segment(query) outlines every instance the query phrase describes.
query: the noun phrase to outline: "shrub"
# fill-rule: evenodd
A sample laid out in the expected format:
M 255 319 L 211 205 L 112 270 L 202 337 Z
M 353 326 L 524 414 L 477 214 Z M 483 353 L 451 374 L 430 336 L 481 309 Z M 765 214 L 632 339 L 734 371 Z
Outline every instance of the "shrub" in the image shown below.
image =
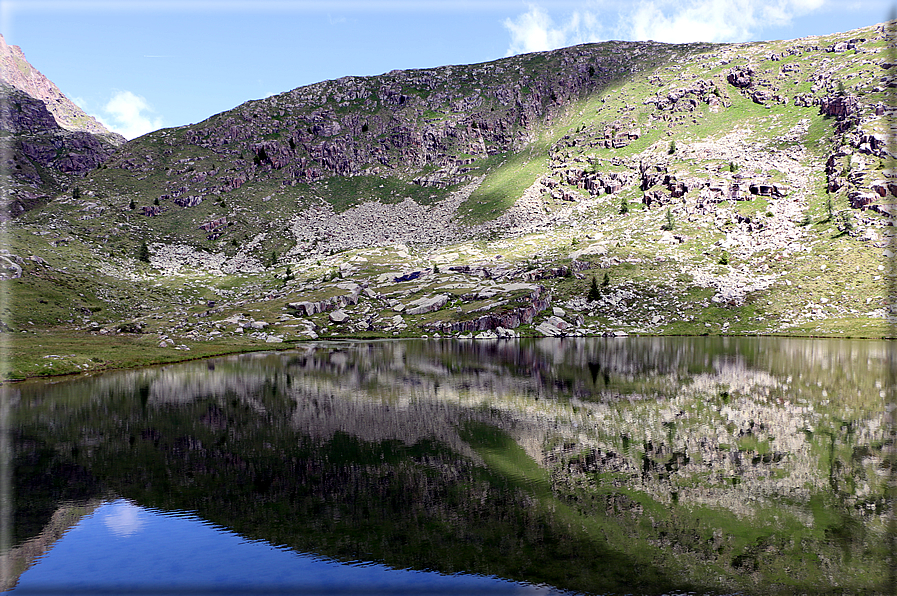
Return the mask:
M 620 209 L 620 213 L 623 214 L 627 214 L 629 211 L 629 205 L 628 200 L 624 197 L 622 197 L 621 200 Z
M 669 145 L 668 154 L 671 155 L 675 153 L 676 151 L 676 145 L 675 140 L 671 140 Z
M 724 250 L 720 257 L 719 262 L 720 265 L 728 265 L 729 263 L 729 256 L 727 252 L 725 251 Z

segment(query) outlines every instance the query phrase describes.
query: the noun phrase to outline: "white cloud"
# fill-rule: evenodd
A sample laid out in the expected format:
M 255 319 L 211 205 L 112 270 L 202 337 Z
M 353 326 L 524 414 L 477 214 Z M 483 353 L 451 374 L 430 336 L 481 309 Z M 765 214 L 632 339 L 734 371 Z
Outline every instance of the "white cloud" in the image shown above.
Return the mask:
M 127 537 L 141 530 L 144 525 L 144 513 L 141 508 L 125 500 L 120 499 L 106 505 L 104 513 L 103 522 L 110 532 L 120 537 Z
M 511 34 L 511 44 L 507 51 L 507 55 L 511 55 L 548 50 L 584 42 L 596 40 L 593 30 L 597 22 L 594 16 L 588 12 L 581 14 L 575 11 L 565 23 L 557 27 L 551 17 L 538 6 L 531 4 L 528 11 L 514 19 L 506 19 L 503 24 Z
M 97 117 L 100 122 L 109 129 L 122 135 L 128 139 L 132 139 L 162 127 L 164 120 L 160 117 L 154 117 L 152 109 L 145 99 L 129 91 L 118 91 L 103 108 L 103 115 Z
M 530 3 L 528 11 L 503 22 L 511 37 L 507 55 L 547 50 L 588 42 L 611 39 L 642 40 L 650 39 L 673 43 L 702 41 L 709 42 L 738 42 L 756 39 L 759 32 L 767 28 L 788 26 L 794 18 L 822 9 L 829 0 L 639 0 L 634 2 L 625 0 L 584 0 L 581 10 L 572 12 L 563 22 L 557 23 L 538 5 Z
M 700 41 L 711 42 L 737 42 L 755 39 L 759 31 L 769 27 L 787 26 L 793 18 L 815 11 L 823 6 L 825 0 L 700 0 L 696 1 L 670 0 L 644 0 L 633 6 L 634 10 L 624 18 L 622 14 L 619 30 L 626 33 L 629 39 L 643 40 L 647 39 L 675 43 Z

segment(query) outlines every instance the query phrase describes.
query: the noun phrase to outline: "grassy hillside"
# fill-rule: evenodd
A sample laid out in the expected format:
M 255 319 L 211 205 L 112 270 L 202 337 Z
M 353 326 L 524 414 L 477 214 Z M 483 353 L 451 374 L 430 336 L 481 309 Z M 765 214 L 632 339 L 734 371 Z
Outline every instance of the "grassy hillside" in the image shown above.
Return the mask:
M 887 139 L 889 80 L 883 25 L 825 37 L 737 45 L 626 43 L 591 44 L 486 63 L 328 81 L 236 107 L 196 125 L 158 131 L 125 144 L 113 157 L 44 206 L 10 223 L 3 239 L 6 301 L 0 318 L 16 344 L 53 345 L 54 339 L 82 335 L 101 342 L 125 342 L 127 357 L 91 361 L 92 344 L 86 343 L 41 372 L 27 356 L 13 358 L 7 378 L 172 358 L 188 353 L 286 346 L 315 337 L 650 334 L 774 334 L 887 337 L 894 190 Z

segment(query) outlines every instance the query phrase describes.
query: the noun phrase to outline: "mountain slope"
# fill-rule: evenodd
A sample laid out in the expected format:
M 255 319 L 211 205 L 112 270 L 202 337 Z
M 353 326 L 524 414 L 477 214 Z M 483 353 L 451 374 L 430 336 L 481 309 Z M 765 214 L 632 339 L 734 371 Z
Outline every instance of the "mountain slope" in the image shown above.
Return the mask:
M 729 45 L 609 42 L 522 56 L 487 63 L 327 81 L 245 104 L 193 126 L 158 131 L 125 144 L 113 157 L 79 181 L 80 199 L 68 192 L 21 220 L 9 249 L 13 255 L 34 254 L 46 265 L 25 264 L 16 282 L 34 298 L 44 292 L 34 279 L 67 262 L 68 275 L 85 276 L 76 308 L 67 307 L 64 294 L 30 319 L 36 325 L 113 332 L 120 327 L 155 332 L 151 340 L 189 347 L 189 342 L 221 340 L 245 346 L 323 336 L 377 336 L 485 333 L 553 335 L 631 333 L 757 333 L 885 335 L 889 272 L 884 272 L 896 192 L 888 145 L 891 79 L 884 24 L 842 34 L 788 41 Z M 3 321 L 19 330 L 25 321 L 11 310 Z
M 0 92 L 4 100 L 0 103 L 0 146 L 4 184 L 4 200 L 0 210 L 0 219 L 16 217 L 42 203 L 71 185 L 111 156 L 115 149 L 114 145 L 104 138 L 85 131 L 72 131 L 61 128 L 44 103 L 0 81 Z

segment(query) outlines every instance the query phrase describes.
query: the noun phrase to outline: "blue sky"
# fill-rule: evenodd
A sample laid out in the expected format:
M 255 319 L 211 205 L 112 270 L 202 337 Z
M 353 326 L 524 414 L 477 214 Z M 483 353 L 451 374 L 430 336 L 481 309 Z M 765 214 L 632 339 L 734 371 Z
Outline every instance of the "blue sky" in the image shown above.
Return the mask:
M 8 43 L 20 46 L 30 62 L 84 109 L 130 139 L 157 128 L 194 123 L 244 102 L 316 82 L 348 75 L 376 75 L 392 70 L 491 61 L 505 56 L 609 39 L 730 42 L 794 38 L 843 31 L 886 21 L 896 4 L 891 0 L 584 0 L 580 1 L 460 0 L 332 0 L 0 0 L 0 31 Z

